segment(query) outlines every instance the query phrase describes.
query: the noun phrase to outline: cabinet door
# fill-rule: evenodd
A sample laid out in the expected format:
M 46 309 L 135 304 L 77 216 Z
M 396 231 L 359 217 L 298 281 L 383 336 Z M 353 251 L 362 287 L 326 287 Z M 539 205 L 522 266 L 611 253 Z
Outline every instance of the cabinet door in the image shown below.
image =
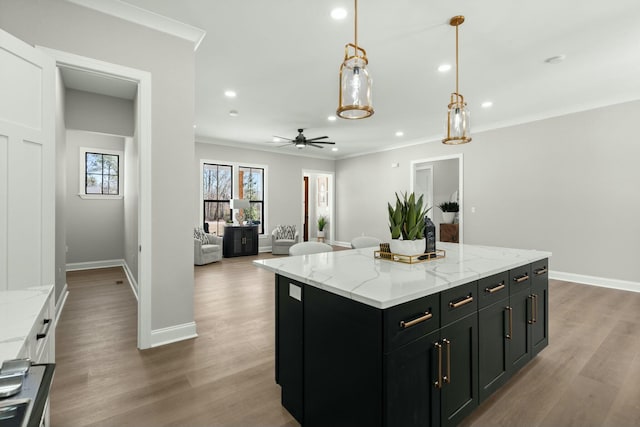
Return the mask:
M 478 316 L 476 312 L 441 329 L 441 342 L 443 346 L 443 373 L 446 377 L 441 392 L 441 426 L 456 426 L 478 406 Z
M 507 359 L 508 349 L 507 344 L 509 340 L 507 339 L 508 329 L 508 298 L 506 298 L 490 306 L 479 311 L 478 327 L 479 335 L 479 348 L 478 352 L 479 362 L 479 401 L 482 402 L 505 383 L 508 378 L 508 364 Z
M 303 411 L 303 315 L 302 296 L 303 288 L 300 284 L 282 276 L 277 276 L 277 285 L 276 302 L 277 306 L 276 317 L 276 381 L 281 385 L 281 401 L 283 406 L 293 415 L 295 419 L 302 423 Z
M 531 295 L 528 288 L 516 294 L 510 296 L 510 335 L 510 339 L 508 345 L 509 355 L 508 359 L 509 365 L 509 375 L 516 371 L 526 364 L 531 358 L 531 328 L 529 322 L 531 318 Z
M 542 349 L 548 345 L 548 278 L 547 259 L 538 263 L 534 263 L 532 270 L 533 278 L 531 287 L 532 303 L 533 303 L 532 310 L 532 357 L 539 353 Z
M 441 363 L 443 354 L 441 345 L 439 341 L 439 331 L 435 331 L 399 348 L 385 356 L 385 426 L 390 427 L 418 427 L 438 426 L 439 412 L 439 391 L 434 384 L 438 377 L 438 347 Z

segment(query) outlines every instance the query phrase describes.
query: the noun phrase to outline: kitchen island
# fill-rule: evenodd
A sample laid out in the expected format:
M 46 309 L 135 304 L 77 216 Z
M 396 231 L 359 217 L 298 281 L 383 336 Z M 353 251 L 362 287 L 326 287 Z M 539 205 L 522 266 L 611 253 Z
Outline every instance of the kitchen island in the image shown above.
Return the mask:
M 445 243 L 437 247 L 446 251 L 446 258 L 415 264 L 406 264 L 375 258 L 372 248 L 254 261 L 254 265 L 276 272 L 276 380 L 282 389 L 282 404 L 303 426 L 452 426 L 458 423 L 548 344 L 548 252 Z

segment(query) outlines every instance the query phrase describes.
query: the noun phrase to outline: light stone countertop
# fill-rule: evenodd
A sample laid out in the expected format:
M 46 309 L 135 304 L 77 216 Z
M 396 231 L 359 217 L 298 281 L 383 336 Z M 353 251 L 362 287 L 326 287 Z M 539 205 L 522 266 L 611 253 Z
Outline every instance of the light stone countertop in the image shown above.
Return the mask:
M 29 288 L 22 290 L 6 290 L 0 291 L 0 364 L 5 360 L 17 358 L 20 354 L 28 336 L 54 287 L 53 285 L 46 285 Z
M 407 264 L 381 259 L 374 259 L 374 251 L 378 248 L 369 248 L 296 256 L 285 256 L 277 258 L 252 261 L 256 266 L 304 283 L 380 309 L 384 309 L 390 307 L 511 269 L 550 257 L 551 253 L 546 251 L 530 250 L 438 242 L 437 247 L 446 251 L 446 258 L 412 264 Z

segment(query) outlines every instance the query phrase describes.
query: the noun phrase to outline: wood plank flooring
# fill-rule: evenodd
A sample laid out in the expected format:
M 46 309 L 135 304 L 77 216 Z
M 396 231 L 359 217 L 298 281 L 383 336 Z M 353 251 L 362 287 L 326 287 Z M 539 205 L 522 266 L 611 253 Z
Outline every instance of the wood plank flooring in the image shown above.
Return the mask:
M 70 293 L 56 332 L 57 369 L 51 396 L 51 420 L 54 427 L 87 426 L 255 426 L 293 427 L 299 425 L 280 404 L 280 388 L 274 383 L 274 297 L 273 274 L 249 265 L 254 258 L 270 258 L 272 254 L 260 254 L 256 257 L 230 258 L 195 269 L 195 316 L 199 338 L 144 351 L 136 350 L 136 302 L 121 268 L 69 272 L 67 278 Z M 463 421 L 462 426 L 640 426 L 640 294 L 556 281 L 550 281 L 550 345 L 494 395 Z

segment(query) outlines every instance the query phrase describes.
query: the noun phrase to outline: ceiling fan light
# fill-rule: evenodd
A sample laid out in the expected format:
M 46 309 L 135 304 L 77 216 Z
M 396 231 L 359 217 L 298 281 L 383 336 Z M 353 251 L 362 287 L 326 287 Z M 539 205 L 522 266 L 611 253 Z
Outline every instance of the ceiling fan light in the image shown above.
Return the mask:
M 306 147 L 306 143 L 303 141 L 299 141 L 295 143 L 295 147 L 297 147 L 299 149 L 305 148 Z

